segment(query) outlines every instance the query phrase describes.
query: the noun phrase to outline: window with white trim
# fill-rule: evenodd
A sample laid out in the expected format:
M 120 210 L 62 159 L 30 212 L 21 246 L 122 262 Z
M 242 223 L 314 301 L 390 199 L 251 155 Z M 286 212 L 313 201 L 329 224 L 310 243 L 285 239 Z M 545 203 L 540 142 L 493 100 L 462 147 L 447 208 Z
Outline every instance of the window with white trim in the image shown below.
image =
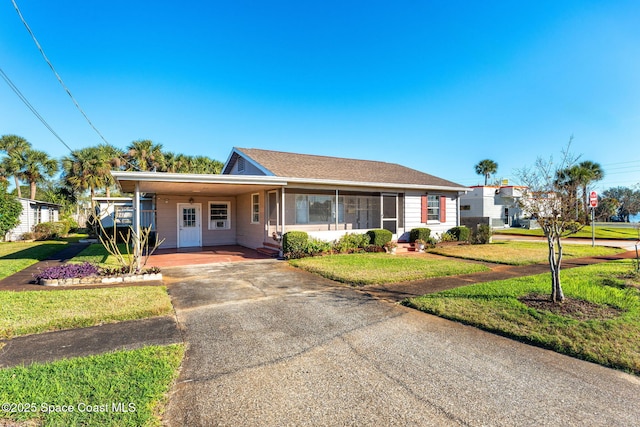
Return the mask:
M 440 196 L 436 195 L 428 195 L 428 201 L 427 199 L 428 204 L 427 219 L 430 221 L 440 221 Z
M 215 230 L 220 229 L 230 229 L 230 202 L 209 202 L 209 229 Z
M 251 195 L 251 223 L 259 223 L 260 221 L 260 198 L 258 193 L 255 193 Z

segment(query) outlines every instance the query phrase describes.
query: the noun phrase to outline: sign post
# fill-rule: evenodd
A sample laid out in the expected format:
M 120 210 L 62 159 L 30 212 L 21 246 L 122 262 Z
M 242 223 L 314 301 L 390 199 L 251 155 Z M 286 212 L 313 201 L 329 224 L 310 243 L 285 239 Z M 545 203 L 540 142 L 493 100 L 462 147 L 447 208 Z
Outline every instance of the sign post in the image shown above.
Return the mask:
M 595 245 L 595 209 L 597 208 L 598 204 L 598 196 L 596 191 L 591 191 L 589 195 L 589 205 L 591 208 L 591 217 L 592 239 L 592 247 L 596 246 Z

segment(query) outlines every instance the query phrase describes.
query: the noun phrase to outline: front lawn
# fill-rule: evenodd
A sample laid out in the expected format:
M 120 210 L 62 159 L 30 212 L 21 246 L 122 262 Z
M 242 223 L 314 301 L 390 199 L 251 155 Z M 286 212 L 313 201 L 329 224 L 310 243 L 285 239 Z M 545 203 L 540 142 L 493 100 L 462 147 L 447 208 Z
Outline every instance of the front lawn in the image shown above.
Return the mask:
M 167 394 L 177 375 L 184 352 L 184 346 L 180 345 L 152 346 L 130 351 L 121 351 L 100 355 L 62 360 L 45 364 L 33 364 L 27 367 L 17 367 L 0 370 L 0 402 L 6 403 L 0 413 L 0 425 L 14 425 L 3 423 L 2 419 L 19 420 L 37 420 L 37 425 L 52 426 L 157 426 L 161 424 L 160 417 L 168 400 Z
M 489 270 L 485 266 L 473 263 L 461 262 L 456 260 L 436 259 L 425 254 L 409 255 L 394 255 L 379 253 L 364 253 L 362 254 L 348 254 L 321 256 L 290 260 L 290 264 L 333 280 L 354 285 L 364 285 L 392 283 L 437 277 L 472 273 Z
M 5 278 L 34 264 L 45 259 L 64 248 L 69 243 L 64 240 L 52 240 L 50 241 L 24 242 L 4 242 L 0 243 L 0 279 Z
M 88 262 L 105 267 L 112 267 L 119 266 L 119 263 L 115 256 L 109 254 L 101 243 L 95 243 L 86 248 L 69 261 L 73 263 L 79 263 Z M 123 256 L 127 257 L 127 249 L 125 244 L 118 244 L 119 248 Z M 132 253 L 131 249 L 128 253 Z
M 519 265 L 534 264 L 548 261 L 548 247 L 546 242 L 533 242 L 501 241 L 483 245 L 470 245 L 448 246 L 439 247 L 429 250 L 429 252 L 458 258 L 513 265 Z M 599 246 L 563 244 L 563 256 L 565 259 L 586 257 L 611 255 L 625 252 L 624 249 Z
M 141 286 L 128 287 L 45 291 L 0 292 L 0 340 L 17 336 L 66 329 L 94 326 L 99 324 L 172 314 L 172 305 L 165 287 Z
M 539 275 L 472 285 L 405 300 L 405 304 L 423 311 L 478 327 L 493 332 L 569 355 L 640 375 L 640 285 L 639 277 L 631 275 L 632 261 L 620 261 L 565 270 L 560 273 L 567 302 L 559 306 L 547 302 L 551 287 L 548 273 Z

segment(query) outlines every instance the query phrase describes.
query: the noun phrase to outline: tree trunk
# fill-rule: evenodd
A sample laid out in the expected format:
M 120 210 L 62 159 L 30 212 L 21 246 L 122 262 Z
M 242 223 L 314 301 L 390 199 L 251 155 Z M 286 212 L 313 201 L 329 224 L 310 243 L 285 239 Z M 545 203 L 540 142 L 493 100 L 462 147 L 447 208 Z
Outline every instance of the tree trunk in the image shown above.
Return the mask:
M 560 279 L 560 269 L 562 258 L 562 254 L 563 250 L 561 242 L 560 236 L 555 233 L 549 233 L 548 238 L 547 236 L 549 249 L 548 254 L 548 259 L 550 268 L 552 285 L 551 296 L 551 300 L 555 303 L 560 303 L 564 300 L 564 296 Z
M 22 197 L 21 193 L 21 189 L 19 184 L 19 180 L 17 176 L 18 175 L 14 175 L 14 180 L 16 188 L 17 193 L 17 197 Z
M 31 182 L 30 183 L 30 199 L 35 200 L 36 198 L 36 183 L 37 182 L 33 181 Z

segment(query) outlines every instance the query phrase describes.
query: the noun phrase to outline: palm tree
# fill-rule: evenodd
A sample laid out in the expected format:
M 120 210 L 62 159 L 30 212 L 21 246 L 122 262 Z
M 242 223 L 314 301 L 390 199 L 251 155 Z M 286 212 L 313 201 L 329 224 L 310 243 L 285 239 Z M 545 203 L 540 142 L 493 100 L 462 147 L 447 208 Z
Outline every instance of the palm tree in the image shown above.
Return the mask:
M 106 197 L 110 197 L 111 187 L 115 185 L 115 181 L 110 172 L 111 169 L 118 170 L 122 169 L 125 158 L 125 153 L 119 148 L 106 144 L 100 144 L 98 148 L 101 163 L 104 163 L 96 172 L 103 175 L 104 181 L 105 193 Z
M 89 190 L 92 200 L 95 196 L 95 189 L 105 187 L 109 196 L 109 188 L 113 183 L 113 179 L 110 173 L 112 161 L 109 151 L 102 146 L 97 147 L 89 147 L 73 151 L 71 155 L 62 159 L 63 173 L 62 177 L 64 182 L 77 192 Z
M 164 154 L 162 152 L 162 145 L 153 143 L 151 140 L 139 140 L 131 143 L 127 148 L 126 158 L 131 164 L 131 166 L 136 168 L 141 171 L 149 171 L 164 170 L 165 164 Z
M 19 174 L 21 167 L 19 154 L 25 151 L 26 149 L 31 148 L 31 144 L 26 139 L 16 135 L 3 135 L 0 139 L 0 151 L 4 151 L 8 156 L 2 159 L 2 166 L 5 176 L 11 176 L 13 175 L 15 183 L 17 194 L 18 197 L 22 197 L 19 182 Z
M 50 158 L 46 152 L 29 148 L 19 154 L 21 166 L 18 176 L 28 182 L 30 186 L 30 198 L 35 199 L 36 195 L 37 183 L 44 182 L 47 178 L 51 178 L 58 171 L 58 162 L 54 159 Z
M 577 166 L 581 169 L 582 173 L 581 172 L 582 180 L 579 182 L 582 188 L 583 204 L 585 211 L 586 218 L 590 217 L 589 216 L 588 189 L 588 187 L 591 183 L 602 180 L 605 175 L 604 171 L 599 163 L 594 162 L 590 161 L 583 161 Z
M 475 165 L 475 172 L 480 175 L 484 175 L 485 179 L 484 185 L 486 186 L 491 175 L 497 172 L 498 165 L 494 160 L 486 159 L 481 161 Z

